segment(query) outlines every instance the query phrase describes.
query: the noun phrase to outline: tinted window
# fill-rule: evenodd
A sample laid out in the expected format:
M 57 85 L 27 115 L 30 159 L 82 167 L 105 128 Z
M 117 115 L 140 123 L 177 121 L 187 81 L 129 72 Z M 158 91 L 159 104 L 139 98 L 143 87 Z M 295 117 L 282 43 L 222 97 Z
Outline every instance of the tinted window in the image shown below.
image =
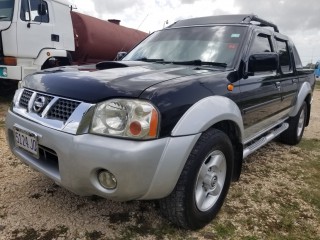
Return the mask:
M 276 40 L 277 44 L 278 52 L 279 54 L 280 66 L 283 73 L 287 73 L 292 71 L 292 67 L 291 63 L 290 56 L 288 49 L 288 45 L 286 41 L 283 41 L 278 39 Z
M 270 37 L 266 35 L 265 35 L 260 34 L 256 36 L 251 47 L 250 54 L 255 54 L 259 53 L 272 52 L 272 48 L 270 42 Z
M 300 58 L 296 48 L 297 47 L 293 46 L 293 51 L 294 57 L 296 68 L 303 68 L 303 66 Z
M 22 0 L 21 5 L 21 9 L 20 16 L 21 20 L 26 21 L 42 22 L 47 23 L 49 22 L 49 15 L 47 2 L 39 0 Z M 41 13 L 42 10 L 42 14 Z

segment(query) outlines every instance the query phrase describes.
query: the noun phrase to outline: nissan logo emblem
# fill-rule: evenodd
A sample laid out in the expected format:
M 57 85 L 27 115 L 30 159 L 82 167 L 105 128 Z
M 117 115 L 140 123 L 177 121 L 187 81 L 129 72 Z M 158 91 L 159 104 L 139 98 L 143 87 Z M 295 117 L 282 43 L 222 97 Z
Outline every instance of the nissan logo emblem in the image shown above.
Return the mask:
M 39 96 L 39 98 L 38 96 L 34 102 L 33 106 L 33 110 L 37 113 L 41 112 L 44 109 L 47 104 L 47 99 L 43 96 Z

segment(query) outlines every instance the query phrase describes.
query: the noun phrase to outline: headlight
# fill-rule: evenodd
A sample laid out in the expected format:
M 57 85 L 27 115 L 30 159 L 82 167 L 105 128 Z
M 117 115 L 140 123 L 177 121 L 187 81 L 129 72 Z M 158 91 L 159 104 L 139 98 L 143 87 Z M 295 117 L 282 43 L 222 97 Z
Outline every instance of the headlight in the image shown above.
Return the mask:
M 101 103 L 96 106 L 90 130 L 91 133 L 113 136 L 130 138 L 141 139 L 149 139 L 156 138 L 158 134 L 159 116 L 158 112 L 151 103 L 141 100 L 117 99 L 113 99 L 102 103 Z

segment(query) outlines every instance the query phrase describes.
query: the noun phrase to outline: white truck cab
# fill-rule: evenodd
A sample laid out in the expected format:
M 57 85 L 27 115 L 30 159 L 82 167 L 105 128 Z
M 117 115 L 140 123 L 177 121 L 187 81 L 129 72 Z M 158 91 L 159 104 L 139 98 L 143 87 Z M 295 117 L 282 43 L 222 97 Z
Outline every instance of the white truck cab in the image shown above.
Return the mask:
M 0 29 L 1 33 L 0 50 L 0 82 L 2 79 L 21 80 L 27 75 L 44 68 L 49 67 L 49 59 L 53 60 L 57 58 L 64 62 L 68 62 L 68 51 L 74 51 L 75 48 L 74 43 L 73 27 L 71 18 L 69 5 L 67 1 L 59 0 L 0 0 Z

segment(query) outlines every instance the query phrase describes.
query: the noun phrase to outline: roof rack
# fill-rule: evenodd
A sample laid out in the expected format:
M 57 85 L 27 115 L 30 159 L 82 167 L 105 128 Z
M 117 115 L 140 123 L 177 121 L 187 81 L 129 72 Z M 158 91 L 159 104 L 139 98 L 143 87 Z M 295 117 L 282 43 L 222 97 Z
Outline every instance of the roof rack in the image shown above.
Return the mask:
M 226 15 L 214 16 L 195 18 L 182 20 L 178 21 L 167 27 L 167 28 L 180 27 L 184 27 L 198 25 L 219 24 L 254 24 L 251 22 L 256 22 L 255 25 L 263 27 L 271 27 L 273 28 L 275 32 L 280 32 L 279 31 L 278 27 L 274 24 L 265 20 L 264 20 L 253 14 L 237 14 L 235 15 Z
M 265 20 L 262 19 L 255 15 L 249 15 L 243 19 L 242 23 L 246 23 L 248 24 L 252 22 L 253 21 L 257 22 L 260 24 L 257 26 L 266 27 L 270 27 L 274 28 L 275 33 L 276 32 L 280 32 L 279 31 L 278 27 L 274 24 Z

